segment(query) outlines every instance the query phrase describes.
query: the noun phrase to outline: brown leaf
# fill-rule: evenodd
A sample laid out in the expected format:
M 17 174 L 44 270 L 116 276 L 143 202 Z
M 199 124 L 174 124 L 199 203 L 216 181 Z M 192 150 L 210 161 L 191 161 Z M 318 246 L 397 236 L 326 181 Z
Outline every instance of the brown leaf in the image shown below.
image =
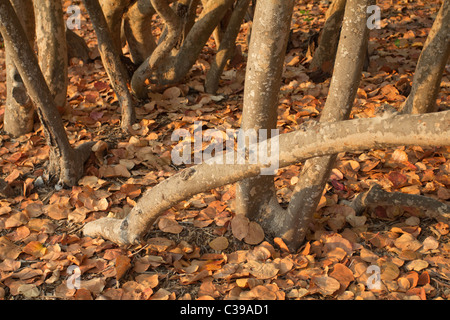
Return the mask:
M 143 285 L 145 287 L 154 288 L 159 284 L 158 275 L 159 274 L 143 274 L 136 276 L 135 280 L 139 283 Z
M 450 229 L 448 224 L 443 222 L 438 222 L 438 223 L 434 225 L 434 227 L 441 235 L 445 235 L 449 233 L 449 229 Z
M 403 235 L 396 239 L 394 243 L 397 248 L 404 250 L 408 250 L 415 251 L 419 249 L 422 245 L 415 237 L 408 233 L 403 234 Z
M 399 268 L 394 263 L 390 262 L 385 262 L 381 264 L 381 279 L 390 281 L 394 280 L 399 276 L 400 272 Z
M 430 283 L 430 277 L 428 272 L 426 271 L 425 271 L 421 273 L 418 279 L 417 285 L 422 286 Z
M 244 241 L 249 244 L 254 245 L 258 244 L 262 241 L 264 240 L 264 231 L 261 226 L 257 223 L 253 221 L 250 221 L 248 227 L 248 232 L 246 236 L 244 237 Z
M 22 251 L 28 254 L 32 255 L 37 258 L 40 257 L 44 256 L 47 252 L 47 248 L 41 243 L 38 241 L 30 241 L 22 250 Z
M 341 285 L 340 284 L 337 280 L 331 277 L 324 275 L 326 276 L 313 276 L 311 280 L 311 285 L 310 289 L 314 289 L 323 295 L 326 296 L 332 295 L 334 293 L 339 289 Z
M 231 227 L 233 235 L 239 240 L 240 240 L 244 239 L 247 235 L 249 231 L 249 224 L 250 222 L 248 218 L 243 215 L 236 215 L 231 221 Z
M 388 173 L 387 178 L 393 183 L 393 187 L 396 188 L 400 188 L 406 185 L 408 181 L 408 178 L 404 175 L 398 172 L 395 171 Z
M 429 265 L 427 261 L 419 259 L 417 259 L 410 262 L 406 265 L 406 269 L 409 270 L 421 271 L 422 270 L 428 267 L 428 265 Z
M 163 93 L 163 97 L 166 99 L 173 99 L 178 97 L 181 95 L 181 91 L 180 88 L 176 87 L 169 87 L 171 88 L 167 88 Z
M 274 243 L 278 245 L 282 251 L 288 253 L 290 252 L 289 249 L 282 239 L 278 237 L 275 237 L 274 239 Z
M 40 291 L 38 287 L 34 284 L 23 284 L 18 287 L 18 293 L 22 294 L 26 297 L 25 298 L 31 299 L 29 298 L 35 298 L 39 296 L 40 295 Z
M 7 258 L 9 259 L 4 259 L 0 264 L 0 271 L 6 272 L 15 271 L 19 269 L 21 265 L 21 262 L 13 259 L 11 259 Z
M 262 263 L 258 261 L 253 260 L 248 263 L 248 264 L 251 268 L 250 273 L 251 274 L 258 279 L 269 279 L 275 277 L 278 273 L 279 270 L 274 263 Z
M 159 218 L 158 226 L 161 231 L 170 233 L 175 234 L 179 234 L 183 229 L 183 227 L 182 226 L 178 224 L 178 222 L 173 219 L 164 217 L 163 216 L 160 220 Z
M 79 290 L 78 288 L 74 296 L 75 300 L 93 300 L 92 296 L 89 290 L 88 290 L 84 288 L 80 288 Z
M 328 253 L 337 247 L 339 247 L 345 251 L 348 255 L 351 255 L 353 251 L 353 247 L 350 241 L 337 234 L 332 234 L 334 235 L 326 236 L 325 239 L 325 243 L 324 248 Z
M 16 228 L 13 232 L 9 233 L 8 233 L 7 237 L 12 241 L 16 242 L 17 241 L 23 240 L 25 238 L 30 235 L 30 231 L 28 227 L 24 226 L 23 226 Z
M 332 277 L 339 281 L 341 285 L 341 289 L 346 289 L 350 283 L 354 280 L 354 276 L 352 271 L 347 267 L 344 264 L 338 263 L 334 265 L 334 270 L 330 273 L 330 277 Z
M 29 218 L 35 218 L 40 216 L 44 211 L 43 209 L 44 207 L 42 203 L 34 202 L 33 203 L 29 203 L 25 206 L 24 210 L 26 214 L 27 214 Z
M 11 228 L 21 226 L 27 223 L 29 219 L 28 215 L 24 212 L 18 212 L 18 213 L 11 215 L 5 222 L 5 228 Z
M 72 210 L 70 206 L 67 204 L 59 203 L 56 203 L 49 205 L 46 210 L 48 216 L 55 220 L 67 219 Z
M 258 300 L 276 300 L 277 298 L 276 294 L 267 287 L 263 285 L 259 285 L 251 289 L 251 294 Z
M 428 236 L 423 242 L 423 246 L 422 250 L 424 251 L 433 250 L 437 249 L 439 246 L 439 242 L 432 236 Z
M 156 237 L 154 238 L 150 238 L 147 242 L 148 246 L 149 244 L 149 249 L 152 250 L 159 252 L 165 251 L 170 247 L 174 246 L 175 244 L 175 242 L 169 239 L 162 237 Z
M 150 300 L 169 300 L 171 293 L 165 289 L 161 288 L 157 291 L 157 292 L 150 297 Z
M 17 169 L 15 169 L 4 179 L 7 183 L 11 183 L 19 177 L 22 173 L 22 172 Z
M 124 164 L 118 164 L 114 166 L 103 166 L 99 169 L 99 173 L 101 177 L 111 178 L 114 177 L 121 177 L 128 178 L 132 176 Z
M 229 243 L 227 238 L 225 237 L 218 237 L 209 242 L 209 246 L 213 249 L 219 251 L 225 250 L 228 247 Z
M 118 255 L 120 256 L 117 256 L 115 261 L 116 279 L 119 280 L 122 278 L 122 277 L 131 266 L 131 260 L 129 257 L 122 255 Z
M 97 295 L 102 292 L 104 288 L 106 283 L 105 278 L 102 278 L 98 277 L 88 280 L 82 280 L 81 283 L 81 287 L 88 290 L 89 291 L 94 294 Z

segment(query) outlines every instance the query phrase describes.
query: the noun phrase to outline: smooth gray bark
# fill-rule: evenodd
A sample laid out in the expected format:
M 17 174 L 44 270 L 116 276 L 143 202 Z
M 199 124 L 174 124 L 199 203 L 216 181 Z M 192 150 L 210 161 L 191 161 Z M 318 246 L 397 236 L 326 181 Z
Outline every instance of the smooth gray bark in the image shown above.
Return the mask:
M 33 0 L 36 24 L 36 40 L 38 51 L 38 56 L 39 64 L 56 104 L 60 108 L 64 108 L 66 103 L 67 88 L 68 82 L 68 59 L 66 39 L 62 5 L 60 0 Z
M 342 152 L 352 152 L 375 148 L 383 148 L 404 145 L 439 146 L 450 145 L 450 111 L 432 113 L 421 115 L 399 115 L 388 118 L 375 118 L 351 120 L 329 123 L 317 123 L 305 130 L 299 130 L 289 133 L 280 135 L 278 141 L 280 147 L 279 160 L 280 168 L 288 166 L 309 158 L 334 154 Z M 130 244 L 138 242 L 160 215 L 180 201 L 187 199 L 199 193 L 203 192 L 250 177 L 259 175 L 264 166 L 259 164 L 229 164 L 219 165 L 206 162 L 186 169 L 146 191 L 136 205 L 125 219 L 102 218 L 85 225 L 83 231 L 86 236 L 95 237 L 102 237 L 118 244 Z M 228 157 L 226 153 L 215 156 L 211 161 L 216 161 L 220 157 L 225 164 Z M 264 147 L 270 149 L 271 139 L 263 141 Z
M 436 100 L 438 94 L 443 73 L 446 64 L 450 56 L 450 0 L 444 0 L 423 48 L 417 64 L 413 80 L 412 88 L 410 93 L 402 108 L 402 113 L 423 113 L 437 111 Z
M 280 0 L 276 1 L 266 0 L 258 0 L 256 7 L 249 50 L 244 91 L 244 102 L 241 129 L 245 131 L 251 129 L 258 131 L 260 129 L 275 129 L 277 120 L 278 97 L 285 54 L 289 34 L 294 1 Z M 260 218 L 267 209 L 273 212 L 281 209 L 276 200 L 274 181 L 274 175 L 260 176 L 244 180 L 238 183 L 236 189 L 236 213 L 245 215 L 251 220 Z
M 367 26 L 367 7 L 375 2 L 372 0 L 347 0 L 337 54 L 328 96 L 320 117 L 320 122 L 331 122 L 344 120 L 348 118 L 352 109 L 356 94 L 360 81 L 368 40 L 369 30 Z M 337 155 L 329 156 L 306 161 L 298 182 L 295 188 L 285 215 L 274 220 L 282 218 L 284 222 L 278 226 L 282 229 L 274 230 L 277 235 L 282 235 L 283 239 L 293 247 L 298 247 L 303 241 L 323 192 L 326 183 L 334 166 Z

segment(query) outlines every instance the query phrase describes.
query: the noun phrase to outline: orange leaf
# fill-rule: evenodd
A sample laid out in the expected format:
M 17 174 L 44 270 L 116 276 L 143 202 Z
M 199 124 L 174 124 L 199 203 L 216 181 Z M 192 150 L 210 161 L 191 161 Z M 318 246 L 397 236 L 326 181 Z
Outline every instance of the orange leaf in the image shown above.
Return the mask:
M 430 283 L 430 277 L 428 272 L 426 271 L 425 271 L 421 273 L 418 279 L 417 285 L 422 286 Z
M 283 252 L 289 253 L 289 249 L 282 239 L 278 237 L 275 237 L 274 239 L 274 243 L 278 245 Z
M 37 258 L 45 255 L 47 251 L 47 249 L 43 244 L 38 241 L 30 241 L 22 250 L 22 251 L 28 254 L 32 255 Z
M 418 273 L 414 271 L 410 271 L 405 277 L 410 283 L 410 288 L 412 288 L 416 287 L 418 283 L 419 277 Z
M 121 278 L 126 272 L 130 267 L 132 265 L 130 264 L 131 260 L 129 257 L 122 255 L 118 255 L 120 256 L 117 256 L 115 261 L 116 277 L 117 280 L 121 279 Z
M 350 283 L 354 280 L 353 272 L 347 267 L 344 264 L 338 263 L 334 265 L 334 270 L 330 273 L 330 277 L 332 277 L 339 281 L 341 285 L 341 289 L 346 289 Z

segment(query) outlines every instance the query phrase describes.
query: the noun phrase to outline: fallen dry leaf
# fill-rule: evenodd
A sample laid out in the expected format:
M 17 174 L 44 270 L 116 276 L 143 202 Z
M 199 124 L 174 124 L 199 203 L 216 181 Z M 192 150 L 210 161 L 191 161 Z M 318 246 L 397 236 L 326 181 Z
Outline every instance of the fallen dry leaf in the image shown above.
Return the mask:
M 120 255 L 116 257 L 115 261 L 116 279 L 118 280 L 122 278 L 122 277 L 128 270 L 131 266 L 131 260 L 129 257 L 122 255 Z
M 174 234 L 179 234 L 183 229 L 183 227 L 182 226 L 178 224 L 178 222 L 173 219 L 169 218 L 161 217 L 163 218 L 159 219 L 158 226 L 160 230 L 166 232 Z
M 261 226 L 257 223 L 253 221 L 250 221 L 248 225 L 248 231 L 244 238 L 244 241 L 249 244 L 254 245 L 258 244 L 264 240 L 264 231 Z
M 329 296 L 336 292 L 340 287 L 341 286 L 340 282 L 333 278 L 328 276 L 315 276 L 311 279 L 311 283 L 310 290 L 316 291 L 320 293 L 325 296 Z
M 31 241 L 24 247 L 23 247 L 22 251 L 28 254 L 32 255 L 37 258 L 44 256 L 47 252 L 47 248 L 41 243 L 38 241 Z
M 221 251 L 224 250 L 228 247 L 229 243 L 227 238 L 225 237 L 218 237 L 209 242 L 209 246 L 213 249 L 217 251 Z
M 231 226 L 232 232 L 234 237 L 240 240 L 244 239 L 247 235 L 249 231 L 249 224 L 250 222 L 248 218 L 242 215 L 236 215 L 231 221 Z

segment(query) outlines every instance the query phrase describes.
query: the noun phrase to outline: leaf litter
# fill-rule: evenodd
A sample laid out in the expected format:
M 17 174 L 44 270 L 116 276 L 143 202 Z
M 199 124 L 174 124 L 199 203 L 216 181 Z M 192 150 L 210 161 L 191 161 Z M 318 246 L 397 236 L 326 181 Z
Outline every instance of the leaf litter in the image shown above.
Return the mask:
M 1 178 L 7 185 L 0 196 L 0 299 L 56 299 L 99 300 L 130 299 L 159 300 L 192 299 L 258 299 L 273 300 L 296 299 L 448 299 L 450 295 L 450 266 L 449 221 L 432 219 L 416 208 L 373 206 L 360 215 L 342 202 L 365 190 L 376 181 L 384 190 L 426 195 L 445 201 L 450 200 L 450 148 L 424 149 L 417 147 L 377 150 L 339 155 L 306 242 L 297 252 L 291 252 L 282 239 L 266 235 L 260 225 L 234 213 L 235 186 L 225 186 L 182 202 L 166 212 L 149 231 L 141 245 L 124 248 L 104 240 L 84 237 L 80 231 L 84 223 L 105 216 L 120 218 L 126 216 L 146 188 L 156 185 L 181 169 L 171 165 L 170 152 L 174 146 L 169 134 L 175 129 L 184 128 L 192 131 L 194 121 L 202 121 L 209 128 L 238 128 L 242 101 L 244 63 L 239 62 L 224 71 L 223 82 L 215 97 L 203 93 L 204 73 L 192 72 L 186 83 L 153 93 L 151 102 L 137 108 L 138 121 L 130 138 L 120 132 L 117 104 L 100 61 L 86 64 L 72 58 L 69 70 L 68 109 L 63 116 L 71 144 L 93 139 L 99 140 L 86 166 L 86 174 L 73 189 L 56 191 L 45 184 L 44 173 L 49 151 L 41 129 L 17 139 L 0 134 L 0 154 Z M 415 20 L 394 13 L 398 2 L 380 1 L 384 11 L 383 25 L 406 21 L 395 30 L 387 28 L 376 30 L 371 41 L 371 58 L 369 68 L 361 83 L 352 117 L 373 117 L 377 105 L 385 100 L 398 107 L 405 99 L 418 56 L 431 26 L 430 16 L 436 13 L 438 1 L 414 4 Z M 306 43 L 309 30 L 318 30 L 324 22 L 323 15 L 326 9 L 319 0 L 306 4 L 298 4 L 298 11 L 310 12 L 309 20 L 294 13 L 292 46 L 287 55 L 279 109 L 278 126 L 283 133 L 293 130 L 301 123 L 317 117 L 325 101 L 329 82 L 313 83 L 306 73 L 301 43 Z M 299 165 L 280 169 L 276 181 L 280 203 L 288 203 L 301 169 Z M 88 22 L 80 31 L 92 49 L 92 58 L 96 58 L 95 36 Z M 443 85 L 437 103 L 442 108 L 448 108 L 448 85 Z M 372 270 L 379 270 L 380 287 L 370 289 Z M 247 47 L 244 32 L 237 37 L 240 48 L 245 55 Z M 76 289 L 70 284 L 75 270 L 79 270 L 80 286 Z M 0 81 L 0 98 L 4 101 L 6 90 Z M 448 69 L 443 75 L 443 84 L 449 84 Z M 0 49 L 0 64 L 4 65 L 4 51 Z

